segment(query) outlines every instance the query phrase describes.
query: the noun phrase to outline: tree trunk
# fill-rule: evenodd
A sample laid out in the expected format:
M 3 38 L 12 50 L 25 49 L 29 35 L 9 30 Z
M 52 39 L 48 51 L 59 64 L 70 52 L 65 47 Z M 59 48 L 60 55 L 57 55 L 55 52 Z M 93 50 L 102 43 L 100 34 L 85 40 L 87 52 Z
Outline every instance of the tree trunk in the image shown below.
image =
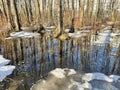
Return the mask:
M 45 0 L 42 0 L 42 22 L 46 21 L 45 20 Z
M 14 28 L 13 24 L 12 26 L 11 16 L 12 18 L 11 13 L 10 0 L 6 0 L 5 2 L 6 6 L 6 10 L 7 16 L 8 27 L 10 30 Z
M 36 16 L 39 23 L 40 21 L 41 16 L 40 11 L 40 5 L 38 0 L 35 0 L 35 8 Z
M 49 24 L 52 25 L 53 25 L 53 17 L 52 13 L 53 15 L 52 11 L 53 13 L 52 7 L 53 3 L 52 5 L 53 1 L 54 0 L 48 0 L 50 1 L 49 4 L 49 10 L 48 8 L 49 12 L 49 21 L 50 19 Z
M 1 0 L 2 4 L 3 8 L 2 6 L 2 10 L 6 23 L 7 21 L 7 15 L 4 2 L 5 1 Z
M 80 11 L 80 26 L 82 26 L 84 13 L 84 8 L 85 0 L 81 0 Z
M 12 5 L 13 7 L 12 6 L 14 18 L 15 28 L 16 31 L 20 31 L 20 25 L 19 20 L 18 13 L 16 5 L 16 1 L 15 0 L 11 0 Z
M 29 19 L 30 23 L 31 22 L 33 18 L 32 15 L 33 15 L 32 12 L 32 5 L 31 0 L 29 0 L 28 3 L 29 9 L 28 7 Z
M 62 5 L 62 1 L 64 0 L 58 0 L 59 2 L 59 8 L 58 12 L 59 10 L 58 17 L 58 24 L 60 32 L 60 36 L 63 32 L 63 12 L 62 8 L 63 10 Z
M 28 1 L 24 0 L 25 6 L 26 16 L 27 20 L 27 24 L 30 24 L 29 16 L 28 9 L 27 2 Z

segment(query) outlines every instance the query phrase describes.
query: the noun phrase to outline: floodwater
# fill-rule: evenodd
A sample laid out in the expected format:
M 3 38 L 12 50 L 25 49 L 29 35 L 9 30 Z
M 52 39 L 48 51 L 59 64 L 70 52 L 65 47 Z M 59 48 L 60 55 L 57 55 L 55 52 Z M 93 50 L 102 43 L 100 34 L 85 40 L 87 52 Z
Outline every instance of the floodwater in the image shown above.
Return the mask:
M 120 47 L 113 47 L 112 44 L 94 44 L 93 41 L 95 41 L 95 38 L 92 38 L 95 36 L 84 36 L 86 37 L 72 39 L 68 39 L 63 41 L 57 40 L 59 39 L 54 39 L 50 37 L 46 38 L 45 37 L 41 38 L 40 37 L 28 38 L 20 38 L 6 41 L 4 47 L 4 53 L 3 53 L 5 58 L 11 59 L 11 64 L 13 64 L 17 67 L 13 75 L 9 76 L 13 79 L 11 80 L 10 78 L 9 90 L 29 90 L 32 85 L 38 80 L 42 78 L 46 78 L 46 77 L 50 71 L 56 68 L 70 68 L 74 69 L 78 71 L 89 72 L 101 72 L 107 74 L 107 75 L 112 74 L 119 74 L 120 72 Z

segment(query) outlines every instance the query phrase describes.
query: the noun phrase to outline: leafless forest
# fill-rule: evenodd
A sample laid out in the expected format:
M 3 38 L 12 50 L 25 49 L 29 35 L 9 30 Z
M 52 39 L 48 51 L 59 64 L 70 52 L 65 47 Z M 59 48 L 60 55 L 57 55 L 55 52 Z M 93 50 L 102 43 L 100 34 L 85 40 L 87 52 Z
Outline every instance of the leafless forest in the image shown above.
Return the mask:
M 120 90 L 120 43 L 120 0 L 0 0 L 0 90 L 31 90 L 49 90 L 108 90 Z
M 76 29 L 77 30 L 80 26 L 91 25 L 96 26 L 94 25 L 98 24 L 106 23 L 106 21 L 112 21 L 119 26 L 119 16 L 120 18 L 119 12 L 120 14 L 119 0 L 1 0 L 0 3 L 1 3 L 0 8 L 1 6 L 0 13 L 0 25 L 6 25 L 10 30 L 15 31 L 20 31 L 22 26 L 33 26 L 38 27 L 40 24 L 50 26 L 50 25 L 54 25 L 57 26 L 63 33 L 63 29 L 68 28 L 70 28 L 72 20 L 73 18 L 74 20 L 74 26 Z

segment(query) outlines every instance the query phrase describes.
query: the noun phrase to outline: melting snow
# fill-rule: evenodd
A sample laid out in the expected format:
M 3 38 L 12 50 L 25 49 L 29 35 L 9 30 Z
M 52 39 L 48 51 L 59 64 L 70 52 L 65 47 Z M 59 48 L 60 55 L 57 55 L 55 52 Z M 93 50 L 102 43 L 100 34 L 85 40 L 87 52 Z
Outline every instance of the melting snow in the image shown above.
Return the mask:
M 91 90 L 92 90 L 92 85 L 91 84 L 87 82 L 82 84 L 80 82 L 72 81 L 74 80 L 70 81 L 73 83 L 71 84 L 67 87 L 71 90 L 71 89 L 73 86 L 77 86 L 77 89 L 80 90 L 84 90 L 84 88 Z
M 73 69 L 69 69 L 68 76 L 75 74 L 76 74 L 76 71 Z
M 50 72 L 50 74 L 51 74 L 58 78 L 64 78 L 65 76 L 65 71 L 63 69 L 57 68 L 56 69 Z
M 4 78 L 6 78 L 6 76 L 11 75 L 9 74 L 13 74 L 12 73 L 15 68 L 15 66 L 9 66 L 11 65 L 7 66 L 4 66 L 0 67 L 0 82 L 3 81 Z
M 78 38 L 82 36 L 81 34 L 73 33 L 68 33 L 68 36 L 74 38 Z
M 101 80 L 109 82 L 113 82 L 113 80 L 109 78 L 109 77 L 104 74 L 100 73 L 89 73 L 85 74 L 82 78 L 82 80 L 87 81 L 97 80 Z
M 20 32 L 13 32 L 9 35 L 12 37 L 30 37 L 28 38 L 33 37 L 34 37 L 41 34 L 37 33 L 35 33 L 22 31 Z
M 70 69 L 66 68 L 65 69 L 57 68 L 56 69 L 50 72 L 50 74 L 51 74 L 56 77 L 59 78 L 64 78 L 65 76 L 69 76 L 77 73 L 76 72 L 74 69 Z
M 84 88 L 82 87 L 80 82 L 77 82 L 71 79 L 71 83 L 72 84 L 68 85 L 68 90 L 71 90 L 75 85 L 77 89 L 78 90 L 84 90 Z
M 82 86 L 84 88 L 90 89 L 91 90 L 92 89 L 92 85 L 90 83 L 86 82 L 87 83 L 83 83 Z
M 46 31 L 47 30 L 51 30 L 57 28 L 55 26 L 51 26 L 47 27 L 45 26 Z
M 120 76 L 116 75 L 112 75 L 108 76 L 112 79 L 114 80 L 112 81 L 116 81 L 115 82 L 119 80 L 120 80 Z
M 120 90 L 115 86 L 113 84 L 114 82 L 112 81 L 118 80 L 120 77 L 120 76 L 114 75 L 110 75 L 109 77 L 104 74 L 100 73 L 92 73 L 80 74 L 75 71 L 76 70 L 65 68 L 66 69 L 57 68 L 56 69 L 50 72 L 50 73 L 47 78 L 45 80 L 41 80 L 37 82 L 37 83 L 32 86 L 30 90 L 86 90 L 84 89 L 93 90 Z M 82 83 L 82 80 L 86 81 L 84 82 L 86 83 Z M 52 74 L 54 76 L 49 76 L 50 75 Z
M 0 55 L 0 67 L 5 65 L 9 64 L 10 60 L 8 60 L 4 58 L 2 58 L 4 57 Z
M 71 29 L 65 29 L 64 32 L 68 33 L 70 30 Z
M 7 65 L 8 63 L 9 65 L 10 60 L 8 60 L 2 57 L 4 56 L 0 55 L 0 82 L 3 81 L 4 77 L 5 78 L 12 73 L 15 68 L 15 66 Z M 6 65 L 8 66 L 5 66 Z

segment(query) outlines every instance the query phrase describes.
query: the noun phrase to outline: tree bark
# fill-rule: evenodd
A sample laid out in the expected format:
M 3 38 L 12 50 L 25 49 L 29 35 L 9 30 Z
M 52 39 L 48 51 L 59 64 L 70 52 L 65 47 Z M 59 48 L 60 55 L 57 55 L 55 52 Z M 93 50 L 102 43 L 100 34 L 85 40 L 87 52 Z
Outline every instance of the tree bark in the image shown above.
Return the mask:
M 80 26 L 82 26 L 84 13 L 84 8 L 85 0 L 81 0 L 80 11 Z
M 58 0 L 59 2 L 59 8 L 58 12 L 59 10 L 58 20 L 58 24 L 60 32 L 60 36 L 63 32 L 63 12 L 62 8 L 63 10 L 62 5 L 62 1 L 64 0 Z
M 26 16 L 27 20 L 27 24 L 30 24 L 29 16 L 28 9 L 27 1 L 25 0 L 24 0 L 25 6 Z
M 6 0 L 5 2 L 6 6 L 6 10 L 7 18 L 8 27 L 10 30 L 14 28 L 14 26 L 12 25 L 11 16 L 12 18 L 11 11 L 10 7 L 11 9 L 10 4 L 10 0 Z
M 16 1 L 15 0 L 11 0 L 11 3 L 13 7 L 12 6 L 14 18 L 15 28 L 16 31 L 20 31 L 20 25 L 19 20 L 18 13 L 16 5 Z
M 32 5 L 31 0 L 29 0 L 28 3 L 29 9 L 28 7 L 29 19 L 30 23 L 31 22 L 33 18 L 32 15 L 33 15 L 32 12 Z
M 35 0 L 35 8 L 36 16 L 39 23 L 40 21 L 41 16 L 40 11 L 40 5 L 38 0 Z
M 7 15 L 4 2 L 5 1 L 1 0 L 2 4 L 2 10 L 5 20 L 6 22 L 7 20 Z

